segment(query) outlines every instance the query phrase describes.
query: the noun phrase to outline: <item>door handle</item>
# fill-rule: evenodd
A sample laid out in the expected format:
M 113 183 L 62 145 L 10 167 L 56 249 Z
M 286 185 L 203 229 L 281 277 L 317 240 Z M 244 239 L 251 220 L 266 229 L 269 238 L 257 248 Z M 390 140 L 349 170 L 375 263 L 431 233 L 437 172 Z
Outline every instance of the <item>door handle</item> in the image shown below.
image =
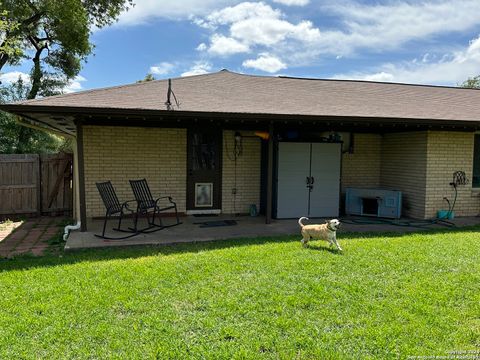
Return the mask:
M 309 176 L 306 177 L 306 182 L 307 186 L 306 187 L 311 191 L 313 187 L 313 178 Z
M 311 182 L 309 182 L 313 185 L 315 181 L 314 177 L 310 177 L 311 181 L 310 179 Z

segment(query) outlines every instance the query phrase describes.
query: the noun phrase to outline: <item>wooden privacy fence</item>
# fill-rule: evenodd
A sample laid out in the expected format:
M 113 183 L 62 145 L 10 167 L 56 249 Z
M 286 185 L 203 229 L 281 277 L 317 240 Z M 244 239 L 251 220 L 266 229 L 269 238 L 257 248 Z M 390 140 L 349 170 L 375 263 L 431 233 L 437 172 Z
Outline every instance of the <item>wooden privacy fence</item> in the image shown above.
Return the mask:
M 31 214 L 48 214 L 52 215 L 71 214 L 73 199 L 72 183 L 73 175 L 73 160 L 72 155 L 63 153 L 48 155 L 24 154 L 0 155 L 0 215 Z

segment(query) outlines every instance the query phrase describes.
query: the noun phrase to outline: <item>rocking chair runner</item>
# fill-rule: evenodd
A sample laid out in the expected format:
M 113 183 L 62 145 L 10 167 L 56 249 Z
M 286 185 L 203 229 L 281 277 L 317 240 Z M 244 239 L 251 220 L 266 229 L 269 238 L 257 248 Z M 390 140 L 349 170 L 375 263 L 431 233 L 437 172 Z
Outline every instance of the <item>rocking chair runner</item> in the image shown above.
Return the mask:
M 176 204 L 170 196 L 165 196 L 154 199 L 152 195 L 147 182 L 145 178 L 138 180 L 130 180 L 130 184 L 135 198 L 137 202 L 137 209 L 134 221 L 134 227 L 132 230 L 144 233 L 147 233 L 156 231 L 181 224 L 179 218 Z M 163 225 L 160 214 L 162 212 L 174 209 L 176 219 L 176 223 L 167 226 Z M 140 214 L 147 216 L 148 227 L 139 230 L 137 226 L 138 222 L 138 218 Z M 168 200 L 168 205 L 164 207 L 160 206 L 160 200 Z M 158 218 L 159 223 L 154 222 Z M 152 214 L 150 219 L 149 213 Z
M 96 183 L 96 185 L 106 209 L 105 217 L 102 234 L 100 235 L 95 234 L 95 236 L 103 239 L 110 240 L 121 240 L 129 238 L 139 234 L 140 233 L 133 230 L 125 230 L 121 229 L 121 224 L 126 210 L 132 214 L 136 212 L 130 208 L 128 204 L 134 201 L 128 201 L 120 204 L 114 188 L 111 182 L 107 180 L 107 182 Z M 118 218 L 119 220 L 117 228 L 113 228 L 113 230 L 130 233 L 129 235 L 122 237 L 111 237 L 105 236 L 107 221 L 112 218 L 112 216 L 118 214 Z

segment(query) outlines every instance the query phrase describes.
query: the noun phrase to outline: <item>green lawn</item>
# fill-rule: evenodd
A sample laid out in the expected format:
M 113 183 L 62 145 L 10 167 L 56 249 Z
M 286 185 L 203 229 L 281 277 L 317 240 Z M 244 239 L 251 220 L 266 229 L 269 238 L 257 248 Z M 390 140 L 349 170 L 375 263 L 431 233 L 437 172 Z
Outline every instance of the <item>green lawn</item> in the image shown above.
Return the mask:
M 331 251 L 324 242 L 314 241 L 308 249 L 301 248 L 299 240 L 291 237 L 231 241 L 158 247 L 101 250 L 0 261 L 0 359 L 41 358 L 47 359 L 64 358 L 147 358 L 284 359 L 405 358 L 409 356 L 445 355 L 447 351 L 480 349 L 480 237 L 480 228 L 400 236 L 339 234 L 339 240 L 344 250 L 343 254 Z

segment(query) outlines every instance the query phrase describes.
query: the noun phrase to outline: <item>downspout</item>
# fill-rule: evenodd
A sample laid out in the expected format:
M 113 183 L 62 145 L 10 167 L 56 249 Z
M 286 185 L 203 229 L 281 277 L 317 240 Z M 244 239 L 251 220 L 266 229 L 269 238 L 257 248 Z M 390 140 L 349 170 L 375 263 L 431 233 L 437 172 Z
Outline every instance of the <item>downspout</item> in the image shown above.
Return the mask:
M 64 231 L 63 240 L 66 241 L 67 241 L 68 238 L 71 230 L 79 230 L 81 226 L 81 222 L 79 221 L 77 221 L 75 225 L 69 225 L 65 226 Z
M 80 216 L 79 187 L 78 161 L 77 142 L 76 138 L 75 138 L 72 145 L 73 149 L 73 217 L 76 221 L 75 225 L 69 225 L 65 226 L 63 239 L 65 242 L 68 238 L 70 231 L 75 230 L 79 230 L 81 226 Z

